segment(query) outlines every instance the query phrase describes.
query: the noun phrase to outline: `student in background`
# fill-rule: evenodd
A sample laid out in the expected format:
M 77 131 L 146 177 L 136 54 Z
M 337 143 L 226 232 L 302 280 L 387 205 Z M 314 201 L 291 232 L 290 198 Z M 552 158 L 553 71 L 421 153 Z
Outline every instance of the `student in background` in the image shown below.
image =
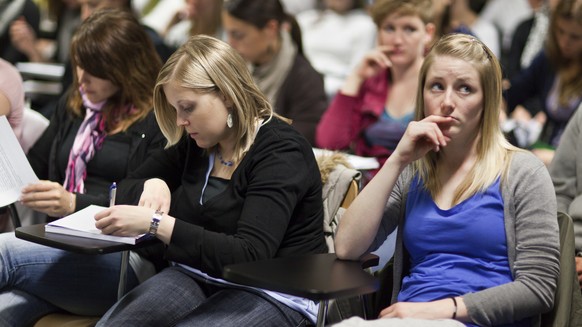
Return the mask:
M 29 153 L 28 158 L 37 175 L 42 181 L 24 188 L 21 198 L 23 204 L 54 217 L 59 217 L 81 209 L 90 204 L 109 206 L 108 192 L 112 182 L 120 182 L 156 151 L 161 151 L 164 139 L 156 122 L 152 108 L 152 98 L 155 77 L 161 65 L 149 39 L 134 16 L 127 12 L 111 10 L 97 11 L 81 25 L 72 40 L 71 60 L 75 68 L 74 86 L 68 95 L 63 97 L 45 133 Z M 17 239 L 12 232 L 0 235 L 0 326 L 31 326 L 37 319 L 51 312 L 69 312 L 81 315 L 101 315 L 116 301 L 121 253 L 95 256 L 89 256 L 60 250 Z M 131 254 L 127 283 L 128 290 L 155 273 L 154 265 L 135 254 Z
M 560 267 L 560 249 L 556 203 L 552 183 L 546 167 L 530 153 L 510 145 L 499 128 L 502 85 L 501 67 L 493 53 L 475 37 L 463 34 L 451 34 L 442 37 L 427 55 L 420 73 L 414 122 L 410 123 L 401 141 L 375 177 L 362 191 L 344 214 L 335 237 L 335 249 L 339 258 L 352 260 L 382 244 L 386 236 L 398 226 L 396 247 L 393 265 L 393 289 L 389 292 L 390 302 L 380 311 L 380 318 L 405 318 L 422 319 L 416 326 L 479 326 L 490 325 L 539 326 L 540 314 L 552 309 Z M 374 326 L 411 326 L 410 321 L 394 319 L 380 320 Z
M 451 0 L 444 14 L 444 19 L 440 23 L 445 25 L 439 28 L 444 34 L 453 33 L 465 33 L 475 36 L 486 44 L 499 59 L 501 56 L 501 46 L 500 33 L 494 24 L 480 17 L 480 14 L 488 0 Z
M 506 80 L 505 84 L 509 85 L 509 81 L 519 75 L 521 72 L 529 67 L 535 57 L 544 49 L 549 31 L 550 12 L 560 0 L 530 0 L 528 1 L 533 12 L 532 17 L 523 21 L 517 26 L 513 35 L 504 70 Z M 502 128 L 507 135 L 511 143 L 524 148 L 530 146 L 541 130 L 541 124 L 543 124 L 545 117 L 540 117 L 540 122 L 525 120 L 518 121 L 511 119 L 505 119 Z M 527 111 L 535 113 L 542 111 L 544 106 L 539 95 L 529 98 L 515 108 L 522 107 L 526 108 Z
M 529 148 L 548 165 L 552 160 L 555 148 L 559 144 L 561 136 L 568 121 L 582 101 L 582 0 L 560 0 L 551 14 L 550 29 L 545 49 L 535 57 L 529 67 L 525 69 L 517 76 L 511 79 L 509 88 L 506 92 L 507 110 L 510 117 L 519 123 L 528 126 L 528 134 L 524 137 L 526 141 L 522 145 Z M 543 106 L 542 111 L 535 112 L 529 108 L 522 107 L 526 100 L 539 96 Z
M 315 318 L 316 305 L 307 299 L 230 284 L 220 278 L 224 266 L 230 264 L 279 257 L 327 252 L 323 232 L 323 207 L 319 169 L 310 145 L 285 119 L 274 113 L 271 105 L 254 82 L 245 62 L 236 51 L 225 43 L 209 36 L 199 35 L 192 38 L 172 55 L 160 72 L 154 92 L 156 118 L 169 142 L 166 151 L 151 158 L 127 180 L 120 184 L 118 196 L 139 199 L 140 206 L 115 206 L 98 213 L 96 226 L 106 234 L 133 235 L 148 233 L 159 240 L 160 256 L 171 261 L 171 265 L 126 295 L 99 321 L 98 326 L 299 326 Z
M 317 128 L 316 146 L 323 148 L 337 150 L 349 149 L 357 155 L 378 158 L 382 164 L 389 156 L 402 136 L 406 127 L 413 117 L 414 105 L 414 97 L 418 84 L 418 75 L 427 47 L 431 44 L 435 26 L 432 22 L 432 5 L 430 0 L 377 0 L 371 8 L 371 15 L 378 29 L 378 47 L 367 53 L 358 65 L 349 76 L 323 116 Z
M 69 54 L 72 36 L 81 21 L 79 0 L 48 0 L 45 4 L 40 6 L 41 10 L 45 13 L 41 14 L 55 23 L 54 31 L 49 32 L 37 29 L 23 17 L 13 22 L 10 27 L 10 36 L 12 43 L 25 57 L 20 60 L 25 62 L 54 63 L 65 65 L 65 74 L 61 81 L 61 94 L 41 94 L 35 93 L 31 98 L 31 107 L 49 119 L 60 96 L 71 83 L 70 62 Z M 46 25 L 46 23 L 40 25 Z
M 212 36 L 221 39 L 223 38 L 223 34 L 221 18 L 222 12 L 222 0 L 186 0 L 185 7 L 176 12 L 174 16 L 162 34 L 165 43 L 174 50 L 186 42 L 189 37 L 201 34 Z
M 549 29 L 550 12 L 560 0 L 529 0 L 530 7 L 532 8 L 532 16 L 524 20 L 517 25 L 512 38 L 511 47 L 508 54 L 507 63 L 504 69 L 505 77 L 510 79 L 518 75 L 521 71 L 529 66 L 536 55 L 543 49 Z
M 234 47 L 249 64 L 254 78 L 259 87 L 273 105 L 275 112 L 292 120 L 292 125 L 314 145 L 315 129 L 327 105 L 327 100 L 321 75 L 315 70 L 303 55 L 300 29 L 293 17 L 286 14 L 279 0 L 229 0 L 224 3 L 223 18 L 223 24 L 229 44 Z
M 72 35 L 80 23 L 80 9 L 78 0 L 49 0 L 46 4 L 47 17 L 56 23 L 56 27 L 53 35 L 48 38 L 42 38 L 40 34 L 22 17 L 11 24 L 10 29 L 10 33 L 12 44 L 21 52 L 28 56 L 26 61 L 35 62 L 51 62 L 64 63 L 68 62 Z
M 10 32 L 10 27 L 14 22 L 22 20 L 29 24 L 36 35 L 39 31 L 40 17 L 40 12 L 38 6 L 31 0 L 0 0 L 0 57 L 13 64 L 27 60 L 26 54 L 20 52 L 16 46 L 12 42 Z
M 529 5 L 527 0 L 488 0 L 480 15 L 480 18 L 491 23 L 496 26 L 501 33 L 501 46 L 502 60 L 509 50 L 514 32 L 517 25 L 532 14 L 532 10 Z
M 319 0 L 319 8 L 302 12 L 295 17 L 302 31 L 304 52 L 307 58 L 312 64 L 314 68 L 324 76 L 324 83 L 328 100 L 333 98 L 349 73 L 367 52 L 375 46 L 376 40 L 376 28 L 371 18 L 364 9 L 363 0 Z

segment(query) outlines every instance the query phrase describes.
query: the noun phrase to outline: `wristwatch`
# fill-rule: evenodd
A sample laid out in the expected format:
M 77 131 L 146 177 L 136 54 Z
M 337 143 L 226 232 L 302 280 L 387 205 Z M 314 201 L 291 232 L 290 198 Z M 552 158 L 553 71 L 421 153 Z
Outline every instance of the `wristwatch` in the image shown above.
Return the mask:
M 152 216 L 152 218 L 149 229 L 148 234 L 151 237 L 155 237 L 157 233 L 158 228 L 161 221 L 164 213 L 162 211 L 156 210 Z

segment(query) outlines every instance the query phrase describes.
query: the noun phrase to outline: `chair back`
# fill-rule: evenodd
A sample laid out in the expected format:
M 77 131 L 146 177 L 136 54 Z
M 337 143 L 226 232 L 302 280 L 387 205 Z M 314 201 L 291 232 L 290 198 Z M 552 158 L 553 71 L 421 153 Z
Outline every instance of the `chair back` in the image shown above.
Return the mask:
M 324 232 L 329 252 L 334 252 L 334 244 L 333 240 L 341 217 L 351 202 L 357 196 L 359 189 L 359 182 L 362 173 L 350 167 L 344 154 L 336 152 L 331 154 L 324 154 L 317 157 L 317 160 L 322 178 L 323 187 L 322 192 L 322 196 L 324 211 Z
M 342 202 L 340 206 L 340 208 L 347 209 L 359 193 L 359 180 L 353 179 L 352 180 Z
M 554 306 L 552 310 L 542 315 L 541 320 L 541 325 L 545 327 L 557 327 L 582 326 L 582 295 L 576 270 L 575 256 L 574 232 L 572 218 L 567 214 L 562 212 L 558 212 L 558 221 L 560 237 L 560 273 L 554 301 Z

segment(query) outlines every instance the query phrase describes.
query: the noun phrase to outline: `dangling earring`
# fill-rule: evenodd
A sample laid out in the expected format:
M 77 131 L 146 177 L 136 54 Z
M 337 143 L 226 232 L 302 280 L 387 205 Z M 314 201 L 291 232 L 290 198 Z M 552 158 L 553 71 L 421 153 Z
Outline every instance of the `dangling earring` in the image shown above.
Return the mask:
M 233 126 L 233 118 L 231 113 L 230 112 L 227 116 L 227 120 L 226 123 L 228 128 L 232 128 Z

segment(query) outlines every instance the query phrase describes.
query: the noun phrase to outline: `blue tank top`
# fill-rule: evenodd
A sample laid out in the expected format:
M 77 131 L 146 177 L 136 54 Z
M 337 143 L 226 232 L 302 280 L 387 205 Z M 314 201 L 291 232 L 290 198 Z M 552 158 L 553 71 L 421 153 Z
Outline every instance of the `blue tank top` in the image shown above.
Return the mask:
M 404 245 L 410 256 L 410 273 L 403 278 L 401 290 L 398 296 L 398 301 L 413 302 L 426 302 L 476 292 L 513 281 L 507 254 L 507 245 L 504 221 L 504 207 L 499 178 L 482 193 L 476 194 L 448 210 L 442 210 L 436 205 L 429 193 L 420 183 L 419 178 L 415 177 L 412 181 L 406 203 L 406 217 L 403 232 Z M 527 326 L 520 323 L 511 326 Z

